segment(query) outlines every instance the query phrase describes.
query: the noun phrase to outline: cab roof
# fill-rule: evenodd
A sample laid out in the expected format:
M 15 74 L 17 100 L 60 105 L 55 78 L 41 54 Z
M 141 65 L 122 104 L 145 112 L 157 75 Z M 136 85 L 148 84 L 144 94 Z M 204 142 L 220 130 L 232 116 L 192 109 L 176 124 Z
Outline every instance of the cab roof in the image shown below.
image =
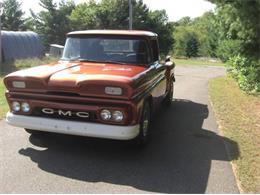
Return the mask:
M 133 30 L 86 30 L 82 31 L 74 31 L 67 34 L 68 36 L 73 35 L 118 35 L 141 36 L 157 37 L 158 35 L 155 33 L 149 31 Z

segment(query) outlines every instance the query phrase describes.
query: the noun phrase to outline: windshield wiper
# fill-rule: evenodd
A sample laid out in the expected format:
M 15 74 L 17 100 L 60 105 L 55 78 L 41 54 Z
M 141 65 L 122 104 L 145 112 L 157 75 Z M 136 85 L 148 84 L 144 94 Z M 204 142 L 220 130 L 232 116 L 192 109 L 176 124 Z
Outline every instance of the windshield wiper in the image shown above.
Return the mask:
M 124 65 L 128 63 L 115 61 L 107 60 L 95 60 L 91 59 L 77 58 L 63 58 L 61 60 L 77 61 L 84 62 L 90 62 L 103 63 L 107 63 L 120 64 Z
M 101 63 L 102 61 L 95 60 L 89 59 L 78 59 L 78 61 L 83 62 L 92 62 Z
M 100 60 L 86 59 L 76 59 L 79 61 L 86 62 L 90 62 L 103 63 L 107 63 L 120 64 L 124 64 L 124 65 L 127 63 L 122 62 L 107 60 Z
M 99 61 L 90 59 L 79 58 L 78 57 L 74 58 L 61 58 L 61 60 L 75 61 L 86 62 L 101 62 L 103 61 Z
M 119 64 L 126 65 L 128 63 L 123 62 L 113 61 L 107 60 L 102 62 L 107 63 Z

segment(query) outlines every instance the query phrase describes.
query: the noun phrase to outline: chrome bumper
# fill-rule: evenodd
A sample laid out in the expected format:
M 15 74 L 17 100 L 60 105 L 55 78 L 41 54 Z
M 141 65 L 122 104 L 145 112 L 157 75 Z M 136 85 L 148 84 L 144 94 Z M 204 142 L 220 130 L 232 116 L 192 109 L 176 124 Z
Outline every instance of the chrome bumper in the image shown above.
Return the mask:
M 75 135 L 82 136 L 102 138 L 121 140 L 129 140 L 135 138 L 139 133 L 139 125 L 129 126 L 108 125 L 104 124 L 96 123 L 85 122 L 71 121 L 56 119 L 52 119 L 40 117 L 26 116 L 22 115 L 18 115 L 8 112 L 6 116 L 6 120 L 8 124 L 18 127 L 35 130 L 50 132 Z

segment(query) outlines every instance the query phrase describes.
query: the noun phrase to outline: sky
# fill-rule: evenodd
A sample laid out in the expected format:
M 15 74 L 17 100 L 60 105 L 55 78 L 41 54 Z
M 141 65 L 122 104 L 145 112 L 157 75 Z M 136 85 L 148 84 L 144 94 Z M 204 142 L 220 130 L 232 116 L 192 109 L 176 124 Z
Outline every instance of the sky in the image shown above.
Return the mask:
M 215 6 L 215 5 L 205 0 L 143 0 L 144 3 L 152 10 L 165 9 L 168 15 L 169 19 L 169 21 L 176 21 L 180 19 L 185 16 L 189 16 L 192 18 L 200 16 L 207 11 L 212 10 L 214 10 Z M 34 12 L 38 12 L 42 9 L 39 5 L 39 0 L 18 0 L 22 3 L 22 7 L 24 11 L 25 11 L 27 16 L 30 14 L 29 11 L 31 8 Z M 74 0 L 76 4 L 83 3 L 81 2 L 86 2 L 89 0 Z

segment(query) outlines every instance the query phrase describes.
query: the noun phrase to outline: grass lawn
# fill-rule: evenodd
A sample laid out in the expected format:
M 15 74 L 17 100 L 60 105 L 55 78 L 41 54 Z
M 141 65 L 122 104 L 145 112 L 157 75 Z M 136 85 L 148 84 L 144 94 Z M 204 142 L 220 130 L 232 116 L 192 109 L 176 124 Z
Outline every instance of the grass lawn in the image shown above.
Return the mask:
M 210 81 L 210 95 L 213 105 L 216 117 L 219 124 L 221 133 L 238 144 L 240 154 L 237 159 L 231 161 L 239 184 L 239 185 L 243 192 L 248 193 L 260 193 L 260 97 L 249 95 L 241 91 L 234 80 L 228 76 L 214 79 Z M 234 155 L 234 147 L 229 143 L 226 144 L 231 160 Z
M 31 67 L 40 65 L 47 64 L 54 62 L 56 62 L 60 59 L 52 57 L 51 57 L 45 57 L 41 59 L 37 58 L 27 59 L 24 59 L 15 61 L 14 66 L 18 69 L 22 69 Z
M 5 88 L 3 82 L 3 80 L 0 76 L 0 120 L 2 117 L 3 119 L 5 115 L 9 109 L 8 105 L 5 98 Z
M 214 61 L 214 62 L 209 60 L 197 59 L 193 58 L 189 59 L 181 59 L 173 58 L 174 63 L 175 61 L 176 66 L 183 65 L 194 65 L 201 66 L 199 65 L 204 66 L 225 66 L 225 64 L 220 61 Z

